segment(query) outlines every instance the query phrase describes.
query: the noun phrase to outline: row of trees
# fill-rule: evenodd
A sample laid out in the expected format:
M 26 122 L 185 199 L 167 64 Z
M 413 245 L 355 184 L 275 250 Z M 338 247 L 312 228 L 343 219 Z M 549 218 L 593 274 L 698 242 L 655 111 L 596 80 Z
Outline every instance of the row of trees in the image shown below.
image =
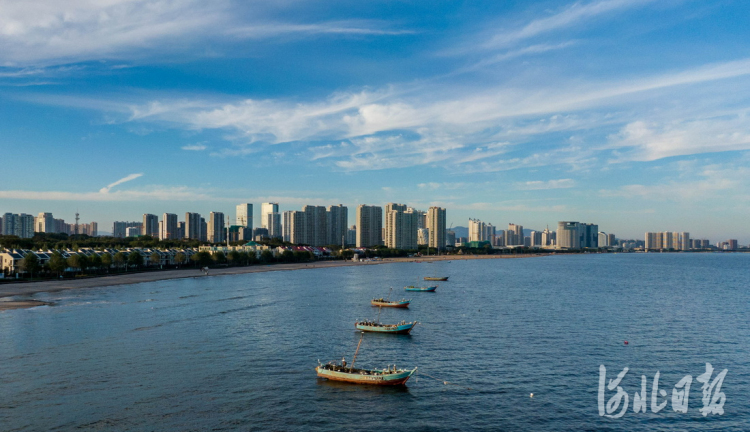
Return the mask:
M 77 274 L 98 274 L 112 270 L 119 271 L 126 271 L 130 268 L 140 269 L 144 263 L 143 257 L 137 250 L 129 253 L 119 252 L 113 255 L 106 253 L 101 255 L 94 254 L 89 256 L 82 254 L 75 254 L 66 258 L 58 252 L 54 252 L 50 257 L 49 261 L 43 265 L 35 254 L 29 253 L 18 263 L 21 270 L 28 273 L 30 278 L 44 273 L 48 276 L 54 275 L 58 278 L 70 269 Z M 195 267 L 227 266 L 245 266 L 257 264 L 308 262 L 315 258 L 310 252 L 298 252 L 286 251 L 276 258 L 269 250 L 265 250 L 258 259 L 255 253 L 248 253 L 240 251 L 230 251 L 227 255 L 220 251 L 212 254 L 208 252 L 199 252 L 190 256 L 190 260 Z M 176 254 L 173 261 L 179 267 L 187 263 L 189 258 L 181 252 Z M 158 267 L 161 263 L 161 256 L 154 252 L 149 259 L 149 264 Z

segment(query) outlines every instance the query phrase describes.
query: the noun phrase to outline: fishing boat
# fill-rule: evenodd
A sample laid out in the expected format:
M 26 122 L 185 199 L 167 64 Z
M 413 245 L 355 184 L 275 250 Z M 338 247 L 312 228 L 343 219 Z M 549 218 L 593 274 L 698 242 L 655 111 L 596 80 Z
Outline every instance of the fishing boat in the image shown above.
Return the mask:
M 403 288 L 407 291 L 411 291 L 430 292 L 434 292 L 437 288 L 437 286 L 419 287 L 421 286 L 407 286 Z
M 385 369 L 363 369 L 355 368 L 354 365 L 364 334 L 362 333 L 351 365 L 348 367 L 344 358 L 340 364 L 332 362 L 325 364 L 318 362 L 318 366 L 315 369 L 318 377 L 332 380 L 357 384 L 374 385 L 404 385 L 412 375 L 416 372 L 417 368 L 410 370 L 402 369 L 398 369 L 395 364 Z
M 427 281 L 447 281 L 449 277 L 424 277 L 424 280 Z
M 404 299 L 392 301 L 382 298 L 378 298 L 380 299 L 375 299 L 371 300 L 371 306 L 382 307 L 404 308 L 408 308 L 411 300 Z
M 410 332 L 418 323 L 417 321 L 409 322 L 403 321 L 397 324 L 385 324 L 378 322 L 370 321 L 364 320 L 366 321 L 359 321 L 355 322 L 355 328 L 362 331 L 396 334 L 409 334 Z

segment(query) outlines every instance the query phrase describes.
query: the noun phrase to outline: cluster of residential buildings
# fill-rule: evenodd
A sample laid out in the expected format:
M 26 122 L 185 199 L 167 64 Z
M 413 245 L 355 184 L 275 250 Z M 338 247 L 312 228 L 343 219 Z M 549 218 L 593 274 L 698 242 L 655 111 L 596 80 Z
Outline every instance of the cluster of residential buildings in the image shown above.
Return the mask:
M 86 224 L 78 224 L 78 214 L 76 214 L 76 224 L 71 224 L 67 223 L 62 219 L 55 219 L 51 213 L 42 212 L 35 216 L 23 213 L 19 214 L 7 213 L 3 214 L 0 218 L 0 235 L 13 235 L 22 238 L 29 238 L 33 237 L 35 232 L 48 233 L 85 234 L 92 236 L 98 235 L 98 226 L 97 222 L 93 222 Z
M 644 250 L 653 250 L 698 250 L 713 249 L 708 239 L 691 239 L 689 232 L 645 232 Z M 717 243 L 714 249 L 723 250 L 736 250 L 739 248 L 737 239 L 729 239 L 729 240 Z

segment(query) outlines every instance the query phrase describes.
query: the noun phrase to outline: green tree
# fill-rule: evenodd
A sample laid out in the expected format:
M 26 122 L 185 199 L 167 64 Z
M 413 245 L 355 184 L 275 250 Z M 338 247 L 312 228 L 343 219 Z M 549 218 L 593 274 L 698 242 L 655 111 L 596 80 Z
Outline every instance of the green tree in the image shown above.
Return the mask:
M 260 261 L 263 263 L 267 263 L 265 264 L 272 262 L 274 258 L 272 252 L 269 250 L 264 250 L 261 254 Z
M 241 253 L 235 250 L 231 250 L 227 255 L 227 257 L 229 261 L 232 265 L 237 265 L 239 264 L 241 259 Z
M 113 256 L 112 260 L 115 265 L 117 269 L 119 269 L 125 264 L 127 260 L 127 255 L 122 252 L 118 252 Z
M 75 270 L 76 271 L 81 271 L 82 269 L 82 255 L 78 254 L 72 254 L 67 258 L 66 263 L 67 261 L 67 266 Z
M 214 261 L 218 264 L 222 264 L 226 263 L 227 259 L 225 255 L 222 251 L 216 251 L 213 255 L 212 257 Z
M 153 251 L 150 256 L 149 258 L 149 262 L 153 264 L 158 266 L 161 262 L 161 255 L 157 252 Z
M 33 252 L 29 252 L 19 263 L 20 268 L 25 271 L 30 273 L 30 278 L 33 278 L 33 274 L 38 271 L 41 267 L 38 257 Z
M 209 252 L 202 251 L 195 254 L 191 256 L 191 260 L 195 262 L 201 267 L 207 267 L 213 264 L 213 258 Z
M 102 266 L 107 269 L 108 272 L 113 263 L 113 256 L 109 253 L 104 252 L 101 257 Z
M 187 258 L 185 254 L 181 252 L 180 252 L 176 254 L 174 258 L 174 262 L 180 265 L 184 264 L 186 262 Z
M 341 255 L 342 259 L 346 260 L 350 260 L 353 258 L 354 254 L 355 253 L 351 250 L 348 249 L 341 251 Z
M 50 270 L 57 273 L 58 277 L 63 273 L 68 266 L 66 260 L 59 252 L 55 251 L 51 256 L 48 265 L 49 263 Z
M 135 266 L 136 268 L 140 268 L 140 267 L 143 263 L 143 258 L 139 251 L 133 251 L 128 254 L 128 256 L 127 261 L 129 266 Z
M 89 265 L 97 270 L 97 273 L 102 267 L 102 259 L 98 254 L 94 253 L 89 258 Z

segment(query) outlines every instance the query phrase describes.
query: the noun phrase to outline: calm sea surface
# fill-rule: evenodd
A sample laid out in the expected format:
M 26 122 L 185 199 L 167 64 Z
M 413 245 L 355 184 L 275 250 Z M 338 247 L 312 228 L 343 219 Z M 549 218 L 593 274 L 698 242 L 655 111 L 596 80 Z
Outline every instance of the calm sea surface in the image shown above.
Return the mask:
M 0 428 L 4 431 L 102 430 L 572 430 L 750 430 L 750 254 L 613 254 L 448 262 L 429 264 L 409 263 L 187 279 L 36 295 L 37 299 L 55 301 L 55 306 L 0 312 Z M 450 275 L 450 282 L 440 282 L 436 293 L 409 293 L 414 302 L 409 310 L 383 310 L 380 321 L 419 320 L 411 336 L 366 334 L 356 364 L 363 367 L 419 367 L 419 374 L 403 388 L 364 387 L 318 380 L 313 369 L 318 361 L 351 359 L 360 335 L 352 328 L 356 318 L 376 318 L 377 312 L 368 301 L 394 287 L 394 296 L 404 297 L 403 287 L 426 275 Z M 628 412 L 619 419 L 600 418 L 597 403 L 600 364 L 607 368 L 607 382 L 628 366 L 629 370 L 620 384 L 629 397 Z M 701 385 L 695 379 L 704 372 L 708 361 L 716 370 L 729 369 L 720 391 L 725 394 L 724 415 L 701 416 Z M 687 414 L 672 410 L 672 389 L 683 376 L 692 375 Z M 650 411 L 652 380 L 658 370 L 668 404 L 659 414 Z M 648 379 L 648 413 L 633 413 L 633 395 L 640 390 L 641 374 Z M 605 403 L 616 393 L 606 390 Z

